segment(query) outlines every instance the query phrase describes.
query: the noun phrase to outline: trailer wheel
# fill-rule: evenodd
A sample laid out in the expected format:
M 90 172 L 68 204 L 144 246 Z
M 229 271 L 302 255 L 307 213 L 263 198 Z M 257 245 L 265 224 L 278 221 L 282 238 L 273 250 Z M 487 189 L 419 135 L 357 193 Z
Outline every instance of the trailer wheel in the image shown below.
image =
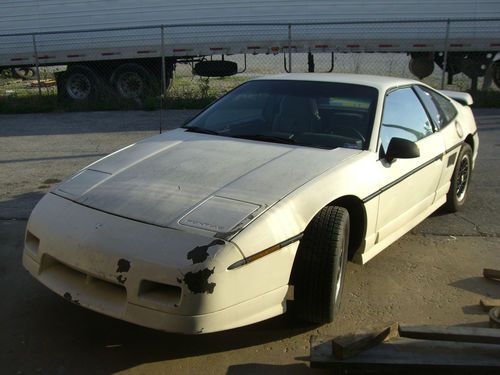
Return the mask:
M 432 74 L 434 70 L 434 64 L 433 55 L 426 54 L 422 54 L 414 57 L 413 54 L 409 62 L 408 67 L 411 73 L 420 79 L 424 78 Z
M 83 65 L 76 65 L 68 68 L 62 75 L 60 81 L 58 84 L 58 89 L 63 98 L 79 101 L 89 100 L 97 98 L 101 90 L 101 85 L 100 80 L 96 74 L 88 67 Z
M 497 61 L 493 64 L 492 69 L 492 77 L 495 84 L 499 89 L 500 87 L 500 61 Z
M 148 70 L 139 64 L 132 63 L 128 63 L 120 66 L 114 71 L 111 77 L 111 83 L 121 97 L 127 99 L 132 99 L 143 98 L 154 95 L 159 93 L 159 84 Z

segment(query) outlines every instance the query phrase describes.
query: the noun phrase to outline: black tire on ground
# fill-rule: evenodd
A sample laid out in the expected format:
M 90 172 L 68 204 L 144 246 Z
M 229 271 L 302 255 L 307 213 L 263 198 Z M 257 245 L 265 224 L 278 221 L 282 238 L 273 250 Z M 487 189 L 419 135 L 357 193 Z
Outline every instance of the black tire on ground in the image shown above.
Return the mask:
M 69 67 L 66 71 L 59 76 L 57 76 L 58 80 L 58 89 L 59 97 L 67 100 L 84 101 L 95 100 L 101 95 L 102 89 L 102 83 L 100 78 L 94 72 L 91 68 L 83 65 L 75 65 Z
M 472 167 L 472 150 L 469 144 L 464 143 L 459 154 L 451 180 L 450 188 L 447 194 L 447 200 L 444 207 L 450 212 L 455 212 L 462 208 L 467 198 L 467 193 L 471 177 Z
M 327 206 L 316 215 L 306 229 L 298 249 L 293 268 L 292 279 L 294 286 L 294 297 L 293 310 L 296 317 L 307 322 L 325 324 L 333 321 L 339 309 L 343 286 L 344 273 L 347 260 L 350 224 L 348 211 L 344 207 Z
M 500 61 L 496 61 L 492 66 L 492 78 L 496 86 L 500 89 Z
M 160 82 L 156 80 L 153 74 L 141 65 L 134 63 L 125 63 L 127 64 L 120 65 L 113 73 L 111 77 L 111 83 L 120 97 L 127 99 L 135 99 L 158 95 L 160 92 Z

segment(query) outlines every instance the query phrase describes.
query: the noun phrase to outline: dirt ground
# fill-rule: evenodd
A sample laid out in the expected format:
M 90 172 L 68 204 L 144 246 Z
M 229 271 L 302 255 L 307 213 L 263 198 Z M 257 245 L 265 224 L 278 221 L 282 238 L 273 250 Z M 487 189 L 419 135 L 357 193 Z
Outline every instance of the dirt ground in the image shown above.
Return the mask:
M 480 141 L 480 152 L 470 191 L 470 198 L 464 210 L 456 215 L 438 212 L 364 266 L 348 264 L 341 313 L 333 324 L 321 326 L 306 326 L 298 324 L 285 315 L 258 324 L 229 331 L 198 336 L 184 336 L 154 331 L 100 315 L 69 303 L 39 284 L 22 268 L 21 258 L 26 221 L 33 206 L 51 186 L 92 161 L 135 141 L 158 132 L 160 116 L 158 112 L 110 112 L 24 115 L 0 115 L 0 290 L 0 374 L 102 374 L 112 373 L 133 374 L 282 374 L 323 373 L 308 367 L 309 339 L 312 334 L 335 335 L 365 328 L 382 322 L 395 321 L 410 324 L 439 324 L 487 327 L 487 316 L 477 304 L 482 296 L 500 298 L 500 283 L 481 278 L 483 267 L 500 268 L 500 202 L 499 197 L 500 175 L 500 110 L 479 110 L 474 113 L 478 122 Z M 169 111 L 163 127 L 174 128 L 193 115 L 194 111 Z

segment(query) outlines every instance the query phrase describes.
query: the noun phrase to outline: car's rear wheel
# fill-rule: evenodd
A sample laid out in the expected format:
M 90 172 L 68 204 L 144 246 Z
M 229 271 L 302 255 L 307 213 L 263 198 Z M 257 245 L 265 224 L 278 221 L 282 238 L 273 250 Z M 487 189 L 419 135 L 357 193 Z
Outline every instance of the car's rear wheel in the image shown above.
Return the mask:
M 347 261 L 350 223 L 348 211 L 344 207 L 327 206 L 318 213 L 307 227 L 298 249 L 293 269 L 292 280 L 294 284 L 294 313 L 297 318 L 313 323 L 328 323 L 333 321 L 339 309 L 341 296 L 343 287 L 344 273 Z
M 445 206 L 448 211 L 455 212 L 459 210 L 465 203 L 471 176 L 472 168 L 472 150 L 469 144 L 464 143 L 460 152 L 451 180 L 450 188 L 447 194 L 447 200 Z

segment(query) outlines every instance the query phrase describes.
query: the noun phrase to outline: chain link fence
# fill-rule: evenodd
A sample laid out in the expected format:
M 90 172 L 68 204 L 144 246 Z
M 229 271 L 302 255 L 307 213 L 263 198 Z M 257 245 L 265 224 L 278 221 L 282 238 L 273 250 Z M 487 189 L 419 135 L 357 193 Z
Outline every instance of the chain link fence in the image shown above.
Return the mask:
M 14 113 L 34 111 L 182 108 L 200 108 L 248 79 L 269 74 L 323 72 L 369 74 L 416 78 L 436 88 L 458 90 L 497 90 L 500 83 L 500 63 L 495 63 L 500 46 L 500 19 L 448 20 L 385 21 L 288 24 L 228 24 L 166 25 L 120 29 L 83 30 L 66 32 L 0 35 L 0 113 Z

